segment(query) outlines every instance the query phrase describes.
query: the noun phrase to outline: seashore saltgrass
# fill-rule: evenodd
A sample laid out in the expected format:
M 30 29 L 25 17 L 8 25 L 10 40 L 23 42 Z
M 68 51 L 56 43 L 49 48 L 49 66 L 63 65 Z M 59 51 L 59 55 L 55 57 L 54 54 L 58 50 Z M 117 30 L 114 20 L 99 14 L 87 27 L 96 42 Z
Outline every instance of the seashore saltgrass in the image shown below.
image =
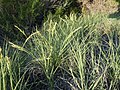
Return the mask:
M 108 19 L 105 15 L 84 15 L 80 17 L 76 17 L 76 15 L 74 14 L 70 14 L 70 16 L 65 16 L 65 18 L 63 18 L 59 17 L 57 20 L 49 16 L 47 21 L 43 24 L 42 30 L 38 31 L 37 26 L 36 28 L 36 32 L 32 33 L 21 46 L 10 42 L 11 46 L 18 49 L 23 52 L 25 52 L 32 58 L 29 58 L 29 63 L 31 63 L 28 69 L 33 70 L 32 74 L 34 72 L 33 67 L 37 68 L 37 70 L 33 75 L 34 78 L 36 74 L 39 79 L 38 81 L 34 81 L 34 80 L 30 83 L 29 83 L 31 87 L 28 89 L 32 90 L 34 89 L 61 90 L 68 90 L 69 87 L 71 90 L 119 90 L 120 80 L 120 48 L 119 41 L 120 43 L 119 35 L 120 31 L 119 30 L 119 26 L 120 24 L 116 24 Z M 57 72 L 61 70 L 65 71 L 63 76 L 58 76 L 61 78 L 60 79 L 67 83 L 65 83 L 64 87 L 58 84 L 60 83 L 55 82 L 59 79 L 59 78 L 55 78 L 56 75 L 60 75 L 62 74 Z M 67 72 L 67 80 L 64 76 Z M 40 83 L 45 84 L 43 88 Z M 39 73 L 39 74 L 43 76 L 43 78 L 37 74 Z M 31 79 L 31 73 L 30 75 L 29 73 L 30 77 Z M 27 72 L 30 73 L 32 72 Z

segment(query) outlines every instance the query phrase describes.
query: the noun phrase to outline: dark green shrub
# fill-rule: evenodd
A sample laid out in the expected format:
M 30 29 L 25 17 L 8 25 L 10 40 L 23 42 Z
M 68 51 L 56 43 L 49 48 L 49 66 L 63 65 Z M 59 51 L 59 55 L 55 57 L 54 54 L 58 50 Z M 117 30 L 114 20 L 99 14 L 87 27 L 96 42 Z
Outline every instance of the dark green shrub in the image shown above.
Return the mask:
M 43 21 L 47 15 L 48 15 L 51 11 L 52 15 L 59 16 L 64 16 L 64 14 L 70 14 L 71 11 L 78 12 L 80 11 L 80 8 L 78 2 L 77 4 L 77 0 L 2 0 L 1 3 L 0 8 L 1 6 L 0 15 L 0 26 L 7 37 L 8 37 L 13 40 L 17 39 L 18 40 L 24 39 L 25 37 L 21 32 L 21 31 L 25 33 L 28 37 L 29 34 L 33 32 L 35 26 L 37 26 L 41 27 Z M 22 29 L 20 30 L 14 26 L 16 26 Z
M 36 12 L 36 10 L 41 11 L 37 9 L 43 9 L 39 7 L 43 7 L 43 3 L 39 2 L 39 0 L 3 0 L 2 3 L 2 9 L 0 15 L 0 25 L 2 29 L 7 35 L 8 37 L 10 36 L 11 38 L 15 38 L 21 36 L 22 38 L 22 36 L 19 32 L 14 26 L 15 25 L 16 25 L 21 28 L 24 32 L 29 33 L 31 32 L 32 28 L 32 26 L 36 26 L 32 24 L 36 23 L 35 22 L 35 17 L 36 19 L 37 15 L 39 15 L 39 12 Z M 11 35 L 13 36 L 15 37 L 11 37 Z

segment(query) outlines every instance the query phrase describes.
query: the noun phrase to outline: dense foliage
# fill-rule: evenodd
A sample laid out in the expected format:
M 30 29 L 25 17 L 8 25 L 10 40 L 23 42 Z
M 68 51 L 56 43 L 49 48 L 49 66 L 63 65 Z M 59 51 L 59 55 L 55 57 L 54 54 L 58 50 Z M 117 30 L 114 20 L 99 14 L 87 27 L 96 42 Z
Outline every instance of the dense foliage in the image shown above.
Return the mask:
M 51 13 L 58 16 L 60 15 L 61 16 L 65 14 L 69 14 L 71 11 L 80 12 L 79 6 L 77 4 L 76 0 L 48 0 L 50 1 L 46 0 L 3 0 L 1 1 L 0 24 L 0 28 L 5 32 L 3 33 L 8 35 L 6 36 L 13 39 L 19 38 L 17 39 L 21 39 L 18 37 L 24 38 L 24 37 L 15 26 L 15 25 L 22 29 L 22 31 L 26 33 L 28 35 L 33 32 L 35 26 L 37 26 L 41 27 L 42 24 L 45 18 L 47 18 L 47 16 L 50 12 Z
M 115 0 L 104 0 L 101 2 L 96 2 L 101 0 L 0 0 L 0 90 L 119 90 L 120 84 L 120 27 L 119 12 L 117 11 L 111 14 L 103 13 L 104 8 L 101 8 L 107 6 L 110 10 L 114 10 L 108 7 L 112 3 L 111 1 L 115 2 Z M 99 3 L 105 4 L 103 5 L 99 8 Z M 105 12 L 108 10 L 105 8 Z M 96 12 L 100 10 L 102 12 Z M 115 3 L 115 5 L 120 5 L 118 4 Z M 103 1 L 106 3 L 102 3 Z

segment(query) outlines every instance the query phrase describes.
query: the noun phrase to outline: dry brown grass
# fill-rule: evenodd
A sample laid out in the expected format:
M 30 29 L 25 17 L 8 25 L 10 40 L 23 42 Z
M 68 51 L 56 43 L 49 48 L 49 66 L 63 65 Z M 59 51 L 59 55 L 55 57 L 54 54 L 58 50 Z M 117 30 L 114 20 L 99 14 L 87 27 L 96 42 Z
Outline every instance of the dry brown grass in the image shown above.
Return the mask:
M 78 0 L 79 2 L 83 2 L 83 11 L 82 9 L 83 13 L 90 12 L 94 13 L 98 12 L 105 13 L 112 13 L 118 10 L 118 3 L 114 0 L 92 0 L 92 2 L 89 1 L 91 0 Z

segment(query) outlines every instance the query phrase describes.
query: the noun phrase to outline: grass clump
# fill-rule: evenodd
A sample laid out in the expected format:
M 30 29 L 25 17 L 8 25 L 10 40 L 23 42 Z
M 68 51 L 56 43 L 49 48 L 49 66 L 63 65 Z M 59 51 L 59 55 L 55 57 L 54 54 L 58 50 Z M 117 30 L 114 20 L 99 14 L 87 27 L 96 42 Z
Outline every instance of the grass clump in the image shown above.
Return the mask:
M 120 63 L 119 58 L 120 60 L 119 51 L 120 53 L 119 34 L 119 23 L 110 22 L 113 20 L 108 19 L 106 15 L 84 15 L 80 17 L 76 17 L 76 15 L 71 13 L 69 17 L 65 16 L 65 18 L 60 17 L 56 19 L 50 17 L 49 16 L 47 21 L 43 24 L 42 30 L 38 31 L 38 29 L 36 26 L 36 32 L 30 35 L 23 44 L 22 46 L 11 43 L 12 47 L 16 48 L 23 52 L 27 53 L 30 57 L 28 61 L 30 63 L 27 68 L 28 68 L 28 72 L 27 73 L 29 76 L 28 83 L 25 84 L 28 85 L 28 86 L 30 90 L 37 89 L 45 89 L 56 90 L 60 89 L 67 90 L 65 89 L 76 90 L 95 90 L 99 89 L 103 90 L 107 89 L 110 90 L 119 89 L 120 73 Z M 59 81 L 60 83 L 57 82 Z

